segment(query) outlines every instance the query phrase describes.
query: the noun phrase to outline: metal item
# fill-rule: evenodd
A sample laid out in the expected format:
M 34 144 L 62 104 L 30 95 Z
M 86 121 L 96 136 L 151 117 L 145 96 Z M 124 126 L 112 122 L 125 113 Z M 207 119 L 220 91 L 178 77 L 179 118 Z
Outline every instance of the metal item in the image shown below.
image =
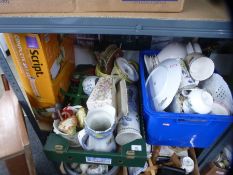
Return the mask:
M 226 129 L 224 133 L 222 133 L 220 137 L 210 146 L 209 147 L 204 149 L 198 157 L 197 159 L 198 163 L 198 166 L 201 172 L 209 163 L 209 162 L 213 161 L 222 150 L 227 144 L 232 144 L 233 132 L 233 125 L 230 126 L 230 127 Z
M 156 164 L 159 164 L 157 165 L 167 163 L 170 161 L 170 157 L 168 156 L 158 156 L 156 159 Z
M 229 38 L 233 37 L 232 36 L 232 28 L 230 20 L 199 20 L 181 19 L 177 19 L 167 18 L 166 20 L 153 17 L 152 18 L 150 13 L 147 17 L 141 18 L 137 16 L 135 17 L 130 16 L 126 18 L 115 15 L 111 17 L 107 16 L 103 16 L 102 13 L 98 14 L 94 17 L 88 17 L 81 13 L 82 14 L 78 13 L 74 16 L 63 15 L 51 17 L 51 15 L 40 17 L 38 15 L 27 17 L 29 16 L 13 17 L 0 17 L 0 32 L 10 32 L 31 33 L 29 32 L 38 33 L 61 33 L 98 34 L 114 34 L 145 35 L 187 37 Z

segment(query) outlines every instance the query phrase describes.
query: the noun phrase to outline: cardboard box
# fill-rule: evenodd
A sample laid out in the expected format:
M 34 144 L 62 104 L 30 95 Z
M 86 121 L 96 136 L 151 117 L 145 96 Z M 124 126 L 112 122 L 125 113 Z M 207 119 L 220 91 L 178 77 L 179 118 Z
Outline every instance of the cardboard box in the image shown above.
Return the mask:
M 200 175 L 198 165 L 194 148 L 189 148 L 188 151 L 188 155 L 194 162 L 194 168 L 193 172 L 190 173 L 190 175 Z M 177 168 L 181 166 L 180 161 L 178 156 L 176 154 L 174 157 L 174 154 L 171 158 L 171 162 L 167 163 L 166 165 L 170 166 L 177 167 Z M 152 157 L 152 163 L 156 164 L 155 163 L 155 161 L 158 155 L 159 155 L 160 149 L 162 147 L 158 146 L 153 146 Z M 157 170 L 156 168 L 156 172 L 157 174 Z M 156 166 L 158 166 L 157 164 Z
M 223 175 L 227 174 L 227 171 L 224 169 L 222 169 L 218 167 L 213 163 L 210 163 L 203 171 L 201 174 L 204 175 Z
M 60 96 L 60 88 L 67 90 L 69 85 L 69 81 L 75 67 L 74 64 L 74 48 L 73 44 L 74 42 L 72 38 L 62 36 L 55 34 L 5 34 L 6 41 L 8 46 L 15 66 L 27 95 L 31 104 L 33 108 L 45 108 L 53 106 L 57 103 L 62 101 L 62 96 Z
M 157 173 L 158 167 L 159 169 L 158 165 L 154 165 L 151 159 L 148 159 L 147 164 L 148 162 L 148 167 L 145 171 L 145 172 L 139 174 L 142 175 L 156 175 Z M 189 157 L 191 157 L 193 159 L 195 166 L 194 164 L 194 169 L 192 173 L 189 175 L 200 175 L 198 167 L 198 165 L 196 157 L 195 150 L 192 148 L 191 147 L 188 151 Z M 127 172 L 127 167 L 122 167 L 119 172 L 118 174 L 121 175 L 129 175 L 128 170 Z M 154 150 L 158 150 L 160 148 L 156 146 L 155 145 Z
M 33 12 L 57 12 L 72 12 L 75 8 L 75 0 L 0 0 L 0 14 L 3 13 L 14 13 Z
M 94 12 L 100 11 L 104 12 L 105 11 L 115 11 L 136 12 L 179 12 L 183 10 L 184 2 L 184 0 L 87 0 L 76 0 L 76 11 L 82 11 L 91 12 L 96 11 Z

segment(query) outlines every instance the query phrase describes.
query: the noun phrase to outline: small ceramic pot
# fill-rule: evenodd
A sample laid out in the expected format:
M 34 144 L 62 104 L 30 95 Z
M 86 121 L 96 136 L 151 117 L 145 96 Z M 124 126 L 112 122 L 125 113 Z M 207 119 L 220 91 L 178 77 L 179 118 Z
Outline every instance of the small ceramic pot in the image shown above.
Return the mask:
M 140 133 L 140 127 L 139 120 L 138 116 L 136 112 L 128 112 L 130 113 L 126 116 L 121 117 L 121 118 L 118 123 L 117 131 L 116 142 L 120 145 L 124 145 L 133 141 L 137 139 L 141 139 L 142 137 Z
M 93 90 L 97 83 L 99 79 L 97 76 L 87 76 L 83 81 L 83 82 L 82 84 L 84 93 L 89 96 Z

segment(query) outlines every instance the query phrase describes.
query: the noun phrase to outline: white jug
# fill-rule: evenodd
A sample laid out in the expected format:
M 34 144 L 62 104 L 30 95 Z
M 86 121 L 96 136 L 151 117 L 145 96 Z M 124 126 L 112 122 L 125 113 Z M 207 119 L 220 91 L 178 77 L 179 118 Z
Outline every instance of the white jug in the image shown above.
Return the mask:
M 105 105 L 107 106 L 97 108 L 88 112 L 84 122 L 85 128 L 79 132 L 78 137 L 80 144 L 84 150 L 89 150 L 105 152 L 110 152 L 115 150 L 116 148 L 116 144 L 113 136 L 113 132 L 115 128 L 116 118 L 115 116 L 116 114 L 115 108 L 109 105 Z

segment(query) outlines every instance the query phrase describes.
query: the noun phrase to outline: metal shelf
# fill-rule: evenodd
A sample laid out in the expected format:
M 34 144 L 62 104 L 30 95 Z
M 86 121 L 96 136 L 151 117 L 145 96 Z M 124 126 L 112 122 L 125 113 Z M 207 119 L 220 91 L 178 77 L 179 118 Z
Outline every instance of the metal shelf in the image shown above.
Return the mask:
M 227 9 L 223 6 L 210 4 L 210 2 L 205 0 L 186 0 L 184 11 L 180 13 L 140 13 L 94 12 L 82 13 L 78 12 L 70 13 L 35 13 L 13 14 L 0 14 L 0 32 L 29 33 L 68 33 L 101 34 L 137 35 L 173 36 L 176 37 L 193 37 L 216 38 L 231 38 L 233 35 L 231 22 L 227 13 Z M 16 81 L 3 55 L 0 50 L 0 65 L 3 69 L 23 108 L 28 117 L 33 124 L 33 126 L 42 142 L 43 144 L 45 141 L 45 137 L 39 129 L 31 111 L 25 99 L 24 99 Z M 199 159 L 206 157 L 208 149 Z M 214 146 L 210 148 L 213 150 Z
M 82 13 L 78 12 L 72 13 L 35 13 L 13 14 L 0 14 L 0 32 L 15 32 L 26 33 L 30 32 L 43 33 L 74 33 L 97 34 L 110 34 L 143 35 L 171 36 L 190 37 L 226 38 L 232 37 L 231 23 L 227 13 L 227 9 L 223 6 L 211 4 L 209 1 L 201 0 L 188 0 L 185 5 L 183 13 L 146 13 L 102 12 Z

